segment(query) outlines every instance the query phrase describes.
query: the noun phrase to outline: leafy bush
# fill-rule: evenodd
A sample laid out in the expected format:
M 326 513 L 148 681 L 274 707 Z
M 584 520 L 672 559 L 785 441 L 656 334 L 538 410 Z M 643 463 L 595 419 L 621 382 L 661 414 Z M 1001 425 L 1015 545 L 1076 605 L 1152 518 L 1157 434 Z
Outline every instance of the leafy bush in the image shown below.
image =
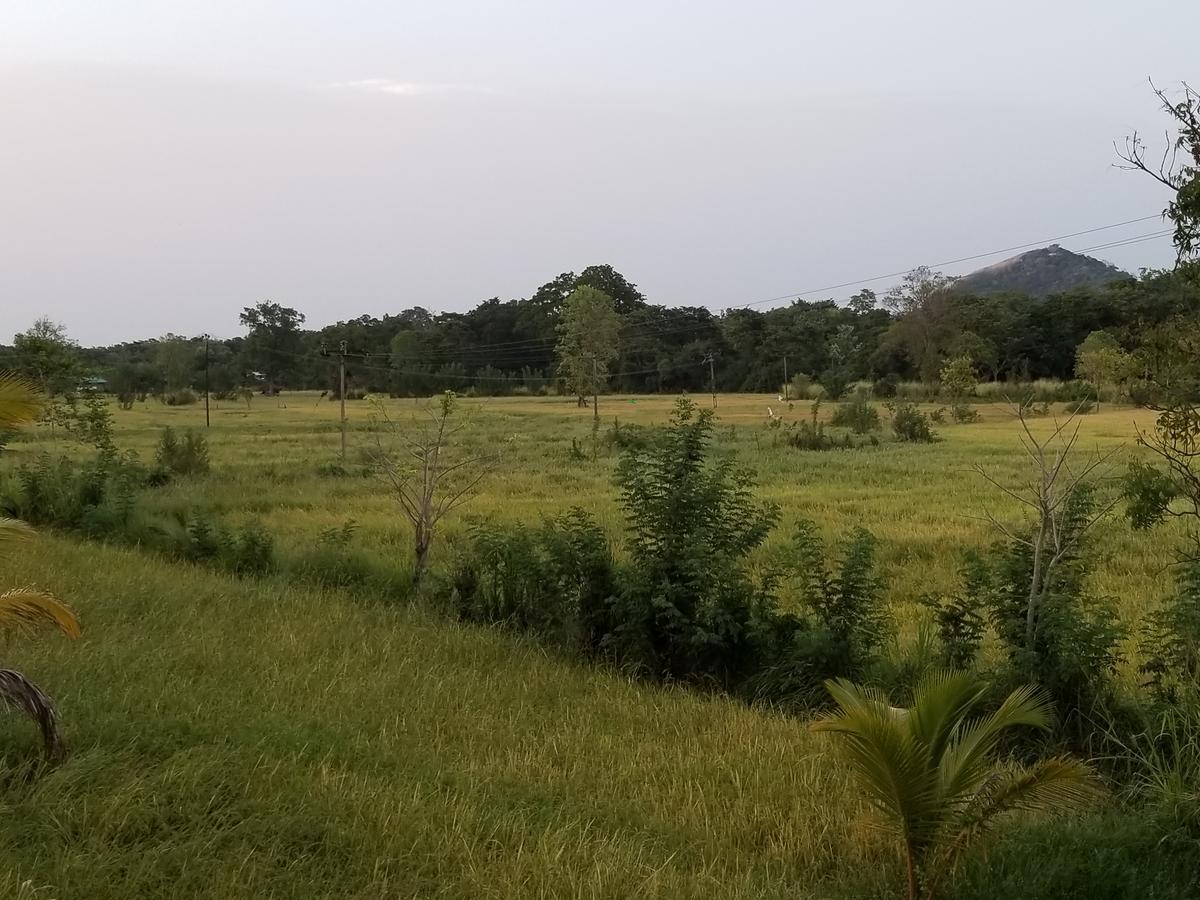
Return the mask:
M 905 402 L 893 402 L 888 404 L 888 408 L 892 415 L 892 427 L 897 438 L 901 441 L 919 443 L 930 443 L 936 440 L 936 436 L 931 426 L 929 417 L 917 409 L 915 405 Z
M 879 430 L 881 426 L 879 413 L 875 406 L 870 403 L 865 392 L 857 391 L 849 401 L 839 404 L 832 415 L 831 424 L 840 427 L 846 427 L 856 434 L 867 434 Z
M 1091 717 L 1114 707 L 1114 677 L 1121 658 L 1119 647 L 1125 635 L 1111 600 L 1086 594 L 1083 583 L 1091 562 L 1083 535 L 1096 509 L 1091 489 L 1084 487 L 1072 494 L 1066 516 L 1055 526 L 1061 528 L 1061 554 L 1035 600 L 1030 595 L 1039 565 L 1043 576 L 1047 575 L 1046 560 L 1035 561 L 1034 542 L 1019 534 L 994 550 L 989 560 L 991 585 L 987 592 L 989 616 L 1006 655 L 1011 682 L 1034 680 L 1048 690 L 1058 708 L 1063 731 L 1081 744 L 1086 742 Z
M 535 528 L 520 526 L 506 529 L 480 524 L 471 529 L 469 551 L 460 557 L 452 580 L 451 603 L 456 614 L 464 620 L 497 623 L 539 636 L 561 646 L 587 653 L 604 652 L 606 638 L 616 626 L 610 613 L 617 585 L 611 549 L 605 532 L 582 510 L 574 509 Z
M 824 423 L 817 423 L 800 421 L 788 424 L 784 433 L 784 440 L 787 446 L 797 450 L 820 451 L 839 449 L 853 449 L 855 445 L 849 434 L 844 434 L 839 437 L 827 432 Z M 781 421 L 777 419 L 772 422 Z
M 224 535 L 220 554 L 221 562 L 228 570 L 238 575 L 265 575 L 275 569 L 274 539 L 270 532 L 258 523 L 250 522 L 235 530 Z
M 272 535 L 257 523 L 248 523 L 232 530 L 204 510 L 192 509 L 173 513 L 170 517 L 147 524 L 145 538 L 149 545 L 170 556 L 192 562 L 217 566 L 238 575 L 263 575 L 275 570 L 274 540 Z
M 831 561 L 812 521 L 799 521 L 790 543 L 782 552 L 782 559 L 771 580 L 785 587 L 789 586 L 800 608 L 799 615 L 773 615 L 762 622 L 767 639 L 758 671 L 748 682 L 749 690 L 756 698 L 808 705 L 823 701 L 822 683 L 834 677 L 862 678 L 884 636 L 887 619 L 874 566 L 875 538 L 862 528 L 852 531 L 836 567 Z
M 862 673 L 882 635 L 883 613 L 873 567 L 874 540 L 865 531 L 854 532 L 838 565 L 830 564 L 811 524 L 800 525 L 785 559 L 757 580 L 751 577 L 748 558 L 772 529 L 779 511 L 752 499 L 753 478 L 727 461 L 708 461 L 713 414 L 681 399 L 668 427 L 655 436 L 647 450 L 628 450 L 621 459 L 616 476 L 627 521 L 627 562 L 617 564 L 604 531 L 579 509 L 534 528 L 476 525 L 452 575 L 451 603 L 459 618 L 504 624 L 590 656 L 600 656 L 650 677 L 699 683 L 773 702 L 804 703 L 819 695 L 821 678 Z M 776 592 L 790 584 L 803 611 L 799 614 L 779 613 Z
M 184 476 L 204 474 L 209 471 L 210 465 L 207 442 L 202 433 L 190 428 L 185 431 L 181 441 L 171 427 L 165 427 L 161 434 L 155 456 L 156 467 L 161 471 Z
M 616 448 L 623 451 L 628 450 L 643 450 L 649 447 L 652 441 L 654 433 L 653 429 L 635 424 L 621 424 L 615 416 L 611 427 L 604 437 L 604 441 L 609 448 Z
M 609 643 L 623 660 L 659 677 L 711 680 L 727 686 L 754 668 L 757 660 L 757 626 L 769 602 L 747 574 L 744 558 L 763 542 L 778 517 L 778 508 L 752 500 L 752 475 L 725 460 L 706 465 L 706 452 L 711 436 L 713 415 L 685 398 L 678 401 L 669 426 L 649 451 L 628 453 L 620 460 L 616 476 L 629 529 L 630 571 L 615 606 L 616 629 Z
M 986 560 L 974 551 L 968 553 L 960 571 L 961 589 L 952 595 L 940 597 L 925 597 L 922 602 L 931 608 L 940 641 L 943 666 L 954 669 L 968 669 L 974 664 L 987 627 L 987 604 L 992 591 L 992 573 Z
M 1130 464 L 1122 485 L 1122 494 L 1127 503 L 1125 514 L 1135 529 L 1145 529 L 1159 523 L 1167 516 L 1170 504 L 1179 494 L 1178 487 L 1173 479 L 1164 472 L 1140 460 L 1134 460 Z
M 975 422 L 979 420 L 980 416 L 977 410 L 968 404 L 959 402 L 952 405 L 951 410 L 952 417 L 957 424 L 967 424 Z
M 1141 668 L 1155 697 L 1163 704 L 1176 704 L 1184 697 L 1200 698 L 1200 560 L 1188 560 L 1180 569 L 1175 593 L 1162 608 L 1150 616 L 1141 640 L 1145 661 Z
M 100 461 L 80 463 L 65 457 L 55 458 L 43 452 L 30 464 L 21 465 L 6 487 L 3 504 L 7 514 L 36 525 L 46 525 L 69 529 L 80 529 L 91 511 L 105 502 L 109 486 L 109 471 Z

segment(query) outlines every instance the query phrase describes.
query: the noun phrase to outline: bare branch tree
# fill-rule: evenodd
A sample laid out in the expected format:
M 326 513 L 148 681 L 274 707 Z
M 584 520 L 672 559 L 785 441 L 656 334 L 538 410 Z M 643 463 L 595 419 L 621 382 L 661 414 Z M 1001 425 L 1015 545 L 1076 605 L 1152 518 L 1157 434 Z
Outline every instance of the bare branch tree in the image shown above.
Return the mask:
M 453 439 L 471 423 L 469 417 L 453 421 L 457 398 L 453 392 L 448 391 L 426 406 L 423 411 L 428 420 L 420 424 L 414 416 L 413 428 L 402 428 L 390 418 L 382 402 L 377 403 L 372 421 L 375 443 L 373 466 L 379 477 L 388 485 L 414 529 L 414 584 L 419 584 L 427 568 L 428 554 L 439 525 L 445 516 L 469 500 L 480 483 L 494 467 L 500 454 L 463 454 Z M 402 453 L 398 454 L 385 445 L 385 435 L 393 437 L 402 447 Z
M 1081 501 L 1097 481 L 1107 476 L 1111 468 L 1110 463 L 1119 447 L 1105 453 L 1097 452 L 1079 460 L 1077 451 L 1080 423 L 1074 411 L 1063 421 L 1055 420 L 1053 430 L 1045 437 L 1038 437 L 1029 425 L 1027 405 L 1010 404 L 1021 428 L 1019 443 L 1030 465 L 1031 475 L 1027 482 L 1015 488 L 1005 485 L 979 465 L 974 468 L 986 481 L 1031 511 L 1031 520 L 1022 529 L 1006 525 L 988 511 L 983 517 L 1007 539 L 1028 548 L 1031 554 L 1032 566 L 1025 610 L 1025 638 L 1027 648 L 1034 645 L 1042 612 L 1052 589 L 1057 568 L 1078 546 L 1085 534 L 1115 507 L 1118 497 L 1091 507 L 1081 515 Z
M 1163 151 L 1160 157 L 1148 156 L 1147 146 L 1137 131 L 1126 137 L 1123 149 L 1114 143 L 1114 148 L 1119 161 L 1118 168 L 1143 172 L 1173 192 L 1175 196 L 1164 211 L 1164 216 L 1175 224 L 1174 240 L 1180 262 L 1200 251 L 1200 92 L 1185 82 L 1181 84 L 1180 97 L 1174 100 L 1150 81 L 1151 87 L 1163 109 L 1174 122 L 1177 134 L 1165 133 Z

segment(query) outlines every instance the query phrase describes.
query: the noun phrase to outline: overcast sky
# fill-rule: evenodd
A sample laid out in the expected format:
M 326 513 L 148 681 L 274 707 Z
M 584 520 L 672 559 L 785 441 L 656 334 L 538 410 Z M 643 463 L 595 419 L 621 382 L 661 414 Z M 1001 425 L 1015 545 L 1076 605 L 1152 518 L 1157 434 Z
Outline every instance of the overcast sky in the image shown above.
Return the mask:
M 47 314 L 86 345 L 178 333 L 236 335 L 240 308 L 266 298 L 301 309 L 312 325 L 417 306 L 461 311 L 488 297 L 523 297 L 560 272 L 611 262 L 655 302 L 724 308 L 1157 214 L 1168 199 L 1148 178 L 1114 169 L 1112 142 L 1136 127 L 1158 138 L 1166 123 L 1146 82 L 1200 81 L 1200 1 L 1058 0 L 1036 2 L 607 0 L 602 2 L 312 0 L 157 2 L 5 0 L 0 1 L 0 342 Z M 1093 252 L 1129 270 L 1173 262 L 1166 238 Z M 1162 230 L 1152 220 L 1060 241 L 1076 250 Z M 944 268 L 961 273 L 1001 257 Z

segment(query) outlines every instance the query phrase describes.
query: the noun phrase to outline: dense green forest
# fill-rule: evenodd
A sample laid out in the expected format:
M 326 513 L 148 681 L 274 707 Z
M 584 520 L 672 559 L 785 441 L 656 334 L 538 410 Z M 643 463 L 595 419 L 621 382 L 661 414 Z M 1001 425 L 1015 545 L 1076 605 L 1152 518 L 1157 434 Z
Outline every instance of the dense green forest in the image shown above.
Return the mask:
M 717 314 L 703 307 L 668 307 L 656 304 L 611 265 L 599 265 L 559 275 L 520 300 L 488 299 L 466 313 L 435 313 L 417 306 L 379 317 L 364 315 L 315 330 L 304 330 L 304 314 L 283 304 L 261 303 L 242 314 L 247 336 L 206 342 L 202 337 L 167 336 L 106 347 L 85 348 L 78 354 L 86 373 L 105 378 L 113 393 L 143 396 L 204 387 L 206 357 L 208 385 L 215 394 L 229 394 L 242 387 L 336 390 L 337 354 L 344 349 L 350 390 L 421 396 L 443 389 L 489 394 L 558 392 L 561 387 L 556 355 L 563 303 L 578 286 L 594 287 L 609 296 L 620 319 L 617 356 L 609 366 L 608 389 L 629 394 L 709 390 L 711 355 L 717 391 L 775 392 L 789 375 L 811 378 L 835 396 L 850 382 L 869 380 L 885 386 L 903 380 L 935 380 L 947 360 L 968 356 L 981 380 L 1004 381 L 1075 377 L 1077 347 L 1094 332 L 1104 331 L 1126 350 L 1135 347 L 1143 333 L 1176 317 L 1200 314 L 1200 279 L 1186 267 L 1040 298 L 1017 294 L 975 296 L 957 289 L 952 279 L 918 268 L 882 296 L 865 289 L 844 302 L 799 300 L 773 309 L 736 308 Z M 30 363 L 30 350 L 53 324 L 43 323 L 0 350 L 0 366 L 39 375 L 39 363 Z

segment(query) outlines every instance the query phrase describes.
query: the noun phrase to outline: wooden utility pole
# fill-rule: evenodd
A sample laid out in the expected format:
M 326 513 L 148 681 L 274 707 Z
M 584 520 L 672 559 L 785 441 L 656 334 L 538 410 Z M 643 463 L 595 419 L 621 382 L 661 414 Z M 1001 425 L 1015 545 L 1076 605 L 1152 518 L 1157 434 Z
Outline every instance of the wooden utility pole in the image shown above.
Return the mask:
M 783 394 L 785 402 L 790 399 L 790 386 L 788 378 L 788 362 L 786 353 L 783 358 L 784 390 Z
M 715 374 L 714 353 L 708 353 L 704 359 L 708 364 L 710 372 L 710 386 L 712 397 L 712 403 L 714 410 L 717 406 L 717 398 L 715 386 Z
M 209 341 L 209 335 L 205 333 L 204 340 L 204 382 L 205 404 L 206 428 L 211 428 L 210 411 L 210 389 L 209 370 L 210 364 Z
M 594 356 L 592 357 L 593 369 L 593 421 L 592 436 L 593 452 L 592 457 L 594 463 L 597 457 L 597 446 L 598 434 L 600 425 L 599 421 L 598 398 L 598 359 Z
M 339 342 L 339 387 L 341 442 L 341 459 L 344 464 L 346 458 L 346 435 L 347 427 L 346 410 L 345 357 L 347 345 L 345 340 Z

